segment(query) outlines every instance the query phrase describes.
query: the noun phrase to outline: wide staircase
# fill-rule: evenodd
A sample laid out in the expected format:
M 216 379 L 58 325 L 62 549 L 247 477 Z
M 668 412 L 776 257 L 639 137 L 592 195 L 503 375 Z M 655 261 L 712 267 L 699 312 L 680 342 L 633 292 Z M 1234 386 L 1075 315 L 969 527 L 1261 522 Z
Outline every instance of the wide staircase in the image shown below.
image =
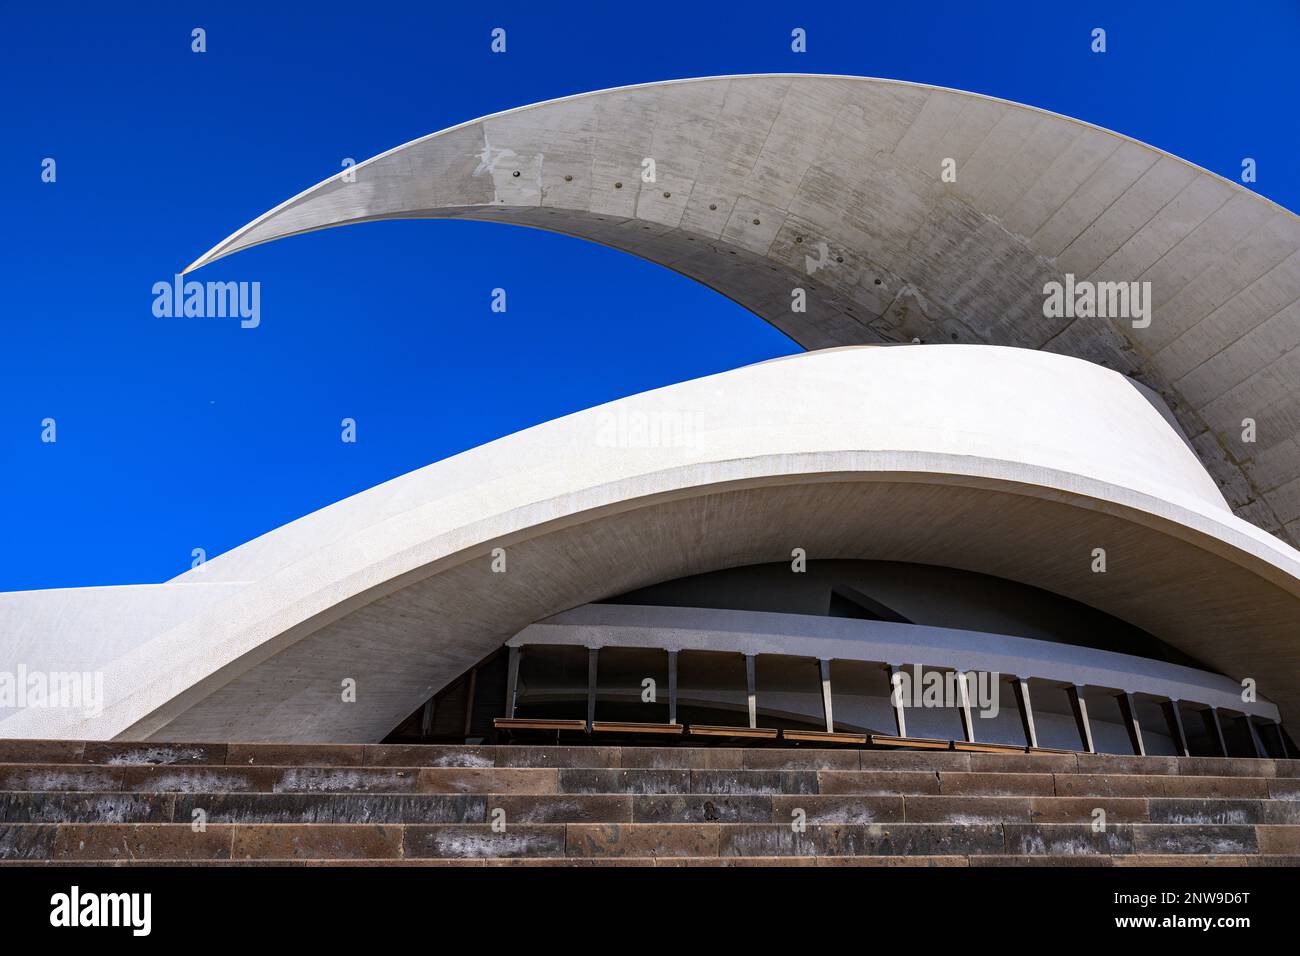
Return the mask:
M 1300 862 L 1300 760 L 763 748 L 336 745 L 314 744 L 156 744 L 0 740 L 0 865 L 300 863 L 366 865 L 835 865 L 1178 864 L 1295 865 Z

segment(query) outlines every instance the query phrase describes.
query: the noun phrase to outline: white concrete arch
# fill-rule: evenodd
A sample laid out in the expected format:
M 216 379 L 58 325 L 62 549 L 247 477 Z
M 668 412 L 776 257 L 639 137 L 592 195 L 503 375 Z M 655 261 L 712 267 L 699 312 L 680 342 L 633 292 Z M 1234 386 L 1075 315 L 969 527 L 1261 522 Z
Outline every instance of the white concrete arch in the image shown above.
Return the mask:
M 355 183 L 337 174 L 249 223 L 196 261 L 192 269 L 253 245 L 330 226 L 390 218 L 453 218 L 497 221 L 563 232 L 631 252 L 698 280 L 757 313 L 809 349 L 874 342 L 986 343 L 1052 350 L 1094 361 L 1135 377 L 1162 393 L 1236 513 L 1296 544 L 1300 533 L 1300 218 L 1240 186 L 1121 134 L 1030 107 L 964 92 L 887 80 L 837 76 L 759 75 L 672 81 L 589 93 L 499 113 L 412 141 L 354 167 Z M 1149 282 L 1153 310 L 1148 327 L 1135 328 L 1129 319 L 1048 318 L 1043 311 L 1043 286 L 1068 274 L 1087 281 Z M 790 311 L 792 288 L 808 292 L 807 313 Z M 655 182 L 642 181 L 643 159 L 655 159 Z M 1256 440 L 1243 441 L 1243 419 L 1255 420 Z M 955 163 L 955 182 L 939 177 L 946 159 Z
M 322 740 L 377 740 L 435 690 L 523 628 L 560 611 L 652 583 L 723 567 L 786 560 L 795 546 L 818 558 L 899 560 L 975 570 L 1054 591 L 1120 617 L 1233 677 L 1253 677 L 1286 718 L 1298 712 L 1300 553 L 1232 514 L 1187 446 L 1145 394 L 1122 376 L 1086 362 L 1029 350 L 955 346 L 838 349 L 781 359 L 637 395 L 526 430 L 390 481 L 276 530 L 162 586 L 96 590 L 100 612 L 136 634 L 82 648 L 66 612 L 77 591 L 0 594 L 0 631 L 38 661 L 43 652 L 103 667 L 109 693 L 102 716 L 32 708 L 0 720 L 2 736 Z M 152 603 L 180 589 L 195 602 L 148 631 Z M 338 685 L 349 677 L 358 683 L 358 703 L 342 703 Z M 1106 548 L 1108 573 L 1091 572 L 1091 551 Z M 506 574 L 490 568 L 494 547 L 508 555 Z

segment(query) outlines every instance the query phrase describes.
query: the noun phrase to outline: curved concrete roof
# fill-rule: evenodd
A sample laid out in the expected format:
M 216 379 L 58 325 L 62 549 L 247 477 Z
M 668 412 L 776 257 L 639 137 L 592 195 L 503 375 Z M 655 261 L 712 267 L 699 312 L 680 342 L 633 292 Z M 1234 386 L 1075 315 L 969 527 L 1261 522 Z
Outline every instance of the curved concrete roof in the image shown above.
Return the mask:
M 1045 349 L 1087 359 L 1134 376 L 1163 394 L 1237 514 L 1294 543 L 1300 542 L 1300 218 L 1231 182 L 1130 138 L 1043 110 L 963 92 L 886 80 L 833 76 L 763 75 L 674 81 L 590 93 L 495 114 L 405 144 L 355 167 L 355 183 L 336 175 L 256 219 L 193 263 L 191 269 L 261 242 L 330 226 L 390 218 L 463 218 L 513 223 L 584 237 L 656 261 L 720 291 L 774 324 L 806 348 L 897 341 L 986 343 Z M 1155 309 L 1148 329 L 1121 320 L 1045 318 L 1042 287 L 1067 273 L 1097 281 L 1150 281 Z M 940 182 L 940 166 L 946 157 L 957 161 L 956 183 Z M 792 287 L 807 289 L 807 313 L 790 309 Z M 1257 421 L 1257 442 L 1242 442 L 1242 418 Z M 656 182 L 642 182 L 642 159 L 656 159 Z
M 101 718 L 54 710 L 21 710 L 0 721 L 4 736 L 321 740 L 379 740 L 428 696 L 526 626 L 572 607 L 669 579 L 726 567 L 785 560 L 800 546 L 809 556 L 927 563 L 978 571 L 1050 590 L 1121 617 L 1233 677 L 1251 676 L 1288 719 L 1300 718 L 1300 553 L 1230 512 L 1188 447 L 1138 386 L 1100 366 L 1046 353 L 990 346 L 833 349 L 781 359 L 638 395 L 537 426 L 395 479 L 280 528 L 162 586 L 98 590 L 96 612 L 134 635 L 134 645 L 97 635 L 110 660 L 78 649 L 84 638 L 66 612 L 67 591 L 0 594 L 0 635 L 37 633 L 28 666 L 40 666 L 42 650 L 104 669 L 108 700 Z M 195 604 L 150 632 L 151 603 L 176 588 Z M 358 703 L 342 703 L 338 687 L 345 677 L 357 681 Z M 1108 573 L 1091 573 L 1093 548 L 1107 549 Z M 507 573 L 491 571 L 491 551 L 506 549 Z

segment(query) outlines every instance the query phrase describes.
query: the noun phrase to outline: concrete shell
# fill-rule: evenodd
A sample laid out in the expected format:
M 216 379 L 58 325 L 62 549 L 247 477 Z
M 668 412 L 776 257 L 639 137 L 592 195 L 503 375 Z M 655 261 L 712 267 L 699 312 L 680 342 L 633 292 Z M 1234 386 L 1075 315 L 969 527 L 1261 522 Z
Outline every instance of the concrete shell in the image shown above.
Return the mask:
M 1162 393 L 1237 514 L 1295 544 L 1300 540 L 1300 218 L 1240 186 L 1130 138 L 1049 112 L 969 93 L 893 81 L 835 76 L 761 75 L 674 81 L 590 93 L 492 115 L 411 142 L 354 167 L 355 183 L 336 175 L 253 221 L 196 261 L 191 269 L 255 244 L 330 226 L 390 218 L 454 218 L 499 221 L 579 236 L 643 256 L 704 283 L 752 310 L 809 349 L 876 342 L 984 343 L 1044 349 L 1094 361 L 1135 377 Z M 1148 328 L 1135 328 L 1129 319 L 1046 318 L 1043 287 L 1068 275 L 1096 282 L 1149 282 L 1153 311 Z M 809 296 L 805 315 L 791 312 L 791 291 L 800 286 Z M 1256 422 L 1257 440 L 1243 442 L 1243 419 Z M 643 159 L 655 160 L 655 182 L 643 182 Z M 956 181 L 940 180 L 945 160 L 955 161 Z
M 1148 394 L 1123 376 L 1086 362 L 1042 352 L 983 346 L 838 348 L 782 359 L 644 393 L 531 428 L 395 479 L 267 534 L 163 585 L 0 594 L 3 658 L 36 667 L 104 670 L 108 700 L 101 716 L 36 707 L 0 719 L 0 737 L 377 741 L 433 692 L 528 625 L 582 604 L 668 579 L 720 568 L 788 559 L 796 546 L 810 557 L 910 561 L 979 571 L 1051 590 L 1127 620 L 1234 678 L 1253 677 L 1287 720 L 1300 717 L 1300 553 L 1233 514 L 1192 452 Z M 1092 573 L 1092 551 L 1106 548 L 1108 573 Z M 355 679 L 358 703 L 341 701 L 340 682 Z M 508 557 L 505 574 L 491 570 L 497 547 Z

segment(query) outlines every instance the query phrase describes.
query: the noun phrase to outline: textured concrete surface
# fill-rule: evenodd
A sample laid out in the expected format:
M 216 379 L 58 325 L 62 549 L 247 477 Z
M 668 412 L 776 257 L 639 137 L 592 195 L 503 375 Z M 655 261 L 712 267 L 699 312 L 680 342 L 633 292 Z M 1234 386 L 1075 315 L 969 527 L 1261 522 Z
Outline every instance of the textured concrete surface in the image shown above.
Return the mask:
M 809 557 L 896 560 L 975 570 L 1053 591 L 1129 621 L 1233 678 L 1255 677 L 1261 694 L 1294 721 L 1300 701 L 1300 553 L 1231 513 L 1193 454 L 1143 393 L 1117 373 L 1070 358 L 1020 349 L 930 346 L 829 350 L 773 361 L 635 396 L 542 425 L 408 474 L 264 535 L 162 586 L 112 589 L 114 604 L 101 608 L 135 643 L 114 643 L 112 658 L 63 614 L 71 591 L 0 594 L 1 661 L 37 667 L 103 668 L 107 699 L 101 716 L 52 707 L 10 711 L 0 722 L 5 736 L 198 740 L 379 740 L 433 692 L 526 626 L 567 609 L 664 580 L 742 564 L 789 561 L 792 548 L 804 547 Z M 215 596 L 184 619 L 153 628 L 151 603 L 159 588 Z M 631 439 L 620 428 L 646 422 L 675 423 L 666 443 Z M 358 703 L 343 701 L 338 688 L 346 677 L 357 681 Z M 1092 573 L 1092 550 L 1107 550 L 1108 573 Z M 507 553 L 507 572 L 492 571 L 492 549 Z
M 194 745 L 159 744 L 149 754 L 137 745 L 0 741 L 0 865 L 270 862 L 397 865 L 503 863 L 541 865 L 588 863 L 716 865 L 1294 865 L 1300 852 L 1300 802 L 1279 786 L 1300 783 L 1300 761 L 1116 758 L 1069 754 L 933 754 L 920 752 L 584 747 L 254 746 L 254 755 L 284 761 L 280 766 L 249 766 L 247 745 L 204 745 L 197 764 Z M 428 785 L 443 764 L 459 764 L 463 793 L 429 792 Z M 399 793 L 355 788 L 367 772 L 403 786 Z M 158 770 L 170 771 L 164 791 L 140 793 L 129 788 L 132 778 L 163 786 Z M 640 768 L 648 755 L 684 765 L 671 771 Z M 112 787 L 89 793 L 77 790 L 77 775 L 99 787 L 107 771 Z M 281 789 L 286 779 L 318 781 L 315 789 Z M 45 782 L 11 776 L 22 768 L 45 775 Z M 778 755 L 799 769 L 766 770 Z M 1107 813 L 1104 832 L 1092 828 L 1097 808 Z M 1202 775 L 1221 766 L 1235 770 L 1232 778 Z M 206 815 L 206 830 L 192 827 L 198 811 Z M 1114 796 L 1115 790 L 1139 790 L 1141 796 Z M 223 789 L 241 779 L 249 789 Z M 806 828 L 790 826 L 802 814 Z M 513 780 L 529 781 L 523 794 Z
M 1300 526 L 1300 218 L 1240 186 L 1125 136 L 1044 111 L 969 93 L 886 80 L 828 76 L 767 75 L 673 81 L 597 92 L 510 110 L 412 141 L 356 166 L 351 184 L 337 174 L 258 218 L 196 260 L 191 269 L 261 242 L 330 226 L 390 218 L 479 219 L 559 231 L 628 251 L 698 280 L 756 312 L 808 349 L 871 342 L 988 343 L 1046 349 L 1098 362 L 1147 383 L 1165 396 L 1237 514 L 1296 543 Z M 1154 311 L 1148 328 L 1135 328 L 1128 319 L 1045 318 L 1043 286 L 1068 274 L 1092 281 L 1150 282 Z M 791 312 L 791 289 L 807 291 L 807 313 Z M 1258 441 L 1242 442 L 1242 419 L 1258 422 Z M 955 160 L 956 182 L 940 181 L 941 163 Z M 644 158 L 656 161 L 656 182 L 641 180 Z

